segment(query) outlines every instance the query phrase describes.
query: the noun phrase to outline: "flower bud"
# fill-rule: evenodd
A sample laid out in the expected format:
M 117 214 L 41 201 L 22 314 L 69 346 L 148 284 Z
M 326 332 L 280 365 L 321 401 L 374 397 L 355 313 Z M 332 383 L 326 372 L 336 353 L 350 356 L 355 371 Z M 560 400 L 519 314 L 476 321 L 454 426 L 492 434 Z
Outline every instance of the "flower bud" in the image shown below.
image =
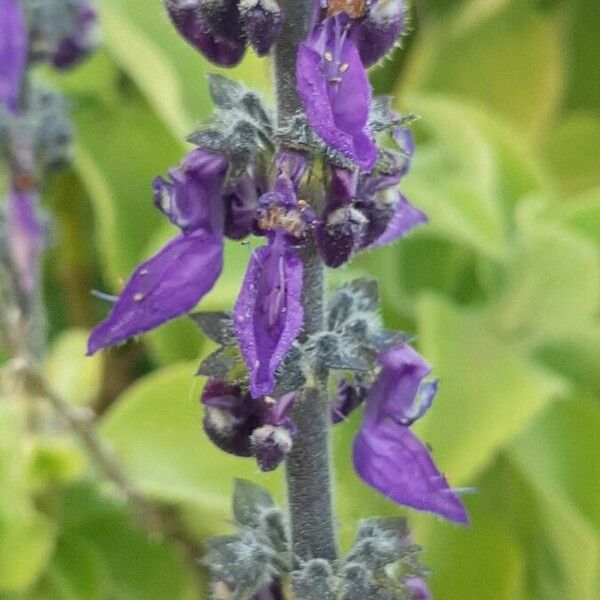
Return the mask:
M 364 20 L 354 30 L 354 37 L 363 63 L 367 67 L 375 63 L 386 55 L 393 47 L 405 29 L 406 21 L 406 5 L 405 0 L 375 0 L 370 7 Z
M 170 18 L 181 35 L 194 47 L 212 62 L 221 66 L 230 67 L 234 66 L 240 62 L 245 52 L 246 43 L 241 31 L 237 6 L 232 2 L 210 3 L 219 5 L 215 9 L 214 18 L 208 18 L 207 13 L 200 0 L 165 0 L 165 5 Z
M 340 267 L 349 260 L 356 248 L 360 247 L 366 229 L 368 225 L 368 220 L 362 213 L 351 206 L 344 206 L 327 215 L 325 220 L 317 225 L 315 232 L 317 242 L 322 258 L 326 265 L 332 268 Z
M 251 438 L 252 450 L 261 471 L 266 472 L 271 471 L 277 468 L 291 450 L 293 443 L 292 436 L 289 430 L 284 427 L 280 427 L 271 425 L 265 425 L 253 431 Z
M 241 18 L 242 28 L 249 42 L 259 56 L 267 55 L 280 34 L 283 21 L 282 12 L 276 0 L 240 0 L 239 7 Z
M 86 58 L 98 46 L 99 35 L 97 27 L 97 14 L 93 7 L 85 0 L 74 0 L 68 4 L 71 22 L 71 32 L 60 40 L 51 58 L 53 65 L 60 70 L 71 68 Z

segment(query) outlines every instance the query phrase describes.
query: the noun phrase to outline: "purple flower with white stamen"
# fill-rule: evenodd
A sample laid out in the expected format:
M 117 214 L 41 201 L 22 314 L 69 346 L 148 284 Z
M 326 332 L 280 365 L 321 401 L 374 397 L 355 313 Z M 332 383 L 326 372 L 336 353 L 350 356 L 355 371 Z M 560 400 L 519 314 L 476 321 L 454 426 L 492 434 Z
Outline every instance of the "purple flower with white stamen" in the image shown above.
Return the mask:
M 462 503 L 435 465 L 426 447 L 408 428 L 413 422 L 423 416 L 431 404 L 437 390 L 437 382 L 423 382 L 431 374 L 431 367 L 408 345 L 402 344 L 380 354 L 381 372 L 368 393 L 362 426 L 354 442 L 353 457 L 356 470 L 364 481 L 397 503 L 433 513 L 459 523 L 466 523 L 468 518 Z
M 28 34 L 21 4 L 19 0 L 0 0 L 0 102 L 8 111 L 13 112 L 17 110 L 21 91 L 22 80 L 27 62 L 28 48 Z
M 296 69 L 298 91 L 302 100 L 309 123 L 315 132 L 328 145 L 353 161 L 364 170 L 371 171 L 377 159 L 377 149 L 368 126 L 372 95 L 370 84 L 355 42 L 350 32 L 355 24 L 345 12 L 321 20 L 317 17 L 307 39 L 299 48 Z
M 171 171 L 171 182 L 158 178 L 154 184 L 156 204 L 183 233 L 169 242 L 165 247 L 135 270 L 106 320 L 93 330 L 88 343 L 88 354 L 93 354 L 102 348 L 120 343 L 156 327 L 191 310 L 214 285 L 222 270 L 224 213 L 222 190 L 229 162 L 226 157 L 199 148 L 187 155 L 177 169 Z

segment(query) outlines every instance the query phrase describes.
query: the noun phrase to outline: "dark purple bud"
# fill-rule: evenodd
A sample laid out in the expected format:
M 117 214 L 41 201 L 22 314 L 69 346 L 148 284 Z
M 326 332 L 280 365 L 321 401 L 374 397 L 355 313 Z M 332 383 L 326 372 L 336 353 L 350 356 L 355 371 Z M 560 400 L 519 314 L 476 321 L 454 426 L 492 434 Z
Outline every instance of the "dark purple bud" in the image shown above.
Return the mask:
M 85 0 L 82 0 L 71 7 L 72 15 L 72 28 L 71 33 L 60 41 L 52 57 L 52 62 L 55 67 L 59 69 L 69 69 L 82 61 L 98 46 L 99 36 L 97 25 L 97 14 L 93 7 Z
M 259 198 L 262 191 L 254 177 L 247 175 L 232 186 L 224 195 L 223 198 L 225 205 L 225 235 L 231 239 L 240 240 L 254 232 L 259 204 Z
M 377 241 L 386 231 L 394 215 L 395 203 L 391 203 L 386 201 L 385 197 L 369 197 L 358 199 L 355 204 L 356 210 L 362 214 L 367 222 L 364 232 L 359 244 L 360 249 L 366 248 Z
M 432 595 L 424 581 L 422 579 L 415 577 L 410 577 L 404 580 L 404 585 L 412 592 L 411 600 L 432 600 Z
M 191 150 L 179 166 L 169 171 L 170 181 L 166 180 L 161 177 L 156 178 L 153 183 L 155 205 L 177 226 L 186 234 L 202 227 L 206 231 L 217 232 L 223 229 L 223 213 L 222 190 L 229 163 L 227 156 L 202 149 Z
M 369 8 L 366 16 L 353 30 L 352 34 L 356 42 L 362 61 L 367 67 L 375 63 L 385 56 L 395 45 L 405 28 L 407 19 L 406 12 L 406 0 L 374 0 Z
M 21 90 L 22 80 L 27 61 L 28 47 L 28 34 L 20 0 L 0 0 L 0 104 L 10 111 L 15 111 L 18 106 Z
M 240 0 L 239 4 L 242 26 L 244 32 L 249 42 L 259 56 L 267 55 L 280 34 L 283 21 L 283 16 L 280 8 L 276 0 Z
M 284 600 L 281 582 L 280 580 L 275 580 L 268 586 L 264 588 L 252 597 L 252 600 Z
M 239 63 L 244 55 L 246 47 L 246 41 L 241 31 L 237 6 L 234 2 L 219 3 L 219 7 L 214 9 L 217 14 L 209 20 L 201 6 L 200 0 L 165 0 L 165 5 L 170 18 L 181 35 L 207 58 L 216 64 L 226 67 L 232 67 Z
M 257 403 L 247 393 L 243 393 L 238 386 L 230 385 L 217 380 L 209 380 L 206 385 L 202 394 L 201 401 L 204 406 L 203 427 L 208 436 L 215 445 L 226 452 L 237 456 L 248 457 L 253 455 L 251 440 L 252 432 L 262 424 L 261 411 L 256 408 Z
M 251 437 L 252 449 L 254 455 L 262 472 L 268 472 L 277 468 L 291 450 L 293 443 L 292 437 L 289 431 L 283 427 L 277 427 L 270 425 L 266 425 L 254 430 Z
M 341 379 L 338 384 L 338 395 L 331 407 L 331 416 L 333 425 L 344 421 L 350 414 L 364 402 L 368 389 L 366 385 L 359 380 L 352 384 L 345 379 Z
M 39 216 L 38 198 L 34 192 L 20 191 L 12 189 L 8 198 L 6 219 L 8 248 L 12 264 L 16 274 L 21 292 L 26 295 L 30 294 L 34 289 L 37 282 L 40 262 L 46 239 L 46 230 Z
M 358 174 L 345 169 L 336 167 L 331 170 L 331 180 L 326 201 L 325 209 L 315 229 L 315 235 L 318 247 L 325 264 L 330 267 L 336 268 L 347 262 L 356 248 L 360 246 L 361 241 L 368 226 L 368 221 L 362 213 L 354 208 L 353 202 L 356 197 L 358 181 Z
M 204 407 L 204 416 L 203 423 L 205 431 L 213 443 L 226 452 L 238 456 L 247 457 L 254 456 L 261 470 L 266 471 L 274 470 L 290 451 L 297 430 L 289 415 L 295 399 L 295 394 L 288 394 L 277 400 L 268 397 L 252 398 L 249 393 L 245 393 L 237 386 L 228 384 L 212 379 L 206 384 L 201 400 Z

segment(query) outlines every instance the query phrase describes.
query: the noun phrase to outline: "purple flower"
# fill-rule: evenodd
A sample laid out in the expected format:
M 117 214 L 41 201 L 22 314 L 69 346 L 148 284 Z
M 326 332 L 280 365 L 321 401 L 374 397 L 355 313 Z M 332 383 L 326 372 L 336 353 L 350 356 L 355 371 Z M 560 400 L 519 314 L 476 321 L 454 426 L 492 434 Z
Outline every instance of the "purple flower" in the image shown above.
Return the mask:
M 372 97 L 370 85 L 354 39 L 349 33 L 354 25 L 347 13 L 340 13 L 321 20 L 317 18 L 306 41 L 301 44 L 298 54 L 296 72 L 298 89 L 311 127 L 328 145 L 346 156 L 366 171 L 372 170 L 377 158 L 377 149 L 370 133 L 368 123 Z
M 250 391 L 254 397 L 270 394 L 275 386 L 275 373 L 300 332 L 303 323 L 302 290 L 303 265 L 293 247 L 302 241 L 305 231 L 307 215 L 297 198 L 297 190 L 308 164 L 308 158 L 302 153 L 285 149 L 280 151 L 276 159 L 277 175 L 274 191 L 263 195 L 260 200 L 261 209 L 258 216 L 257 226 L 260 231 L 268 236 L 269 244 L 256 250 L 251 259 L 233 313 L 234 328 L 241 351 L 249 371 Z
M 254 232 L 257 213 L 259 205 L 259 198 L 265 190 L 260 177 L 247 174 L 224 193 L 225 213 L 225 234 L 229 239 L 240 240 Z
M 277 467 L 291 449 L 297 430 L 289 415 L 295 400 L 295 394 L 287 394 L 277 400 L 267 397 L 254 398 L 248 393 L 244 393 L 239 386 L 229 384 L 213 379 L 206 384 L 201 400 L 204 407 L 204 429 L 213 443 L 226 452 L 238 456 L 247 457 L 254 456 L 262 471 L 271 471 Z
M 12 189 L 9 194 L 7 206 L 7 224 L 9 252 L 22 293 L 26 295 L 30 294 L 36 286 L 41 256 L 45 245 L 46 235 L 46 230 L 38 215 L 38 200 L 36 192 Z
M 383 369 L 368 393 L 362 426 L 354 442 L 353 459 L 356 470 L 364 481 L 397 503 L 433 513 L 459 523 L 466 523 L 468 518 L 462 503 L 433 462 L 425 445 L 410 431 L 409 426 L 424 414 L 430 406 L 437 390 L 437 382 L 426 382 L 422 381 L 431 373 L 431 367 L 410 346 L 403 344 L 381 353 L 379 359 Z
M 180 166 L 169 171 L 171 182 L 159 177 L 155 179 L 153 184 L 155 205 L 178 227 L 185 233 L 201 229 L 215 233 L 222 231 L 224 226 L 224 216 L 221 198 L 224 180 L 229 164 L 227 156 L 202 149 L 197 149 L 190 152 L 183 160 Z
M 392 216 L 381 234 L 370 245 L 371 248 L 378 247 L 389 244 L 404 236 L 415 227 L 428 221 L 427 217 L 423 212 L 411 205 L 405 197 L 400 193 L 396 191 L 394 195 L 396 199 L 393 208 Z
M 374 64 L 388 53 L 400 37 L 406 26 L 406 4 L 404 0 L 374 0 L 369 8 L 366 17 L 353 29 L 353 35 L 362 60 L 367 67 Z
M 357 408 L 363 403 L 368 392 L 368 388 L 364 383 L 359 380 L 353 385 L 345 379 L 341 379 L 338 384 L 338 393 L 336 398 L 331 407 L 331 419 L 333 424 L 337 424 L 342 422 Z
M 412 593 L 411 600 L 432 600 L 432 596 L 426 584 L 422 579 L 415 577 L 410 577 L 404 580 L 405 585 Z
M 301 301 L 303 268 L 302 262 L 293 249 L 291 249 L 282 231 L 277 231 L 270 239 L 269 244 L 256 250 L 251 259 L 233 313 L 234 327 L 241 351 L 249 370 L 250 390 L 253 397 L 257 397 L 271 393 L 275 385 L 275 372 L 300 332 L 303 322 L 303 310 Z
M 219 66 L 232 67 L 239 63 L 245 54 L 246 42 L 241 30 L 237 5 L 233 0 L 220 0 L 214 11 L 213 17 L 209 20 L 200 5 L 199 0 L 164 0 L 170 18 L 181 35 L 208 59 Z
M 283 18 L 282 13 L 276 0 L 246 0 L 240 3 L 240 7 L 242 28 L 249 42 L 253 47 L 258 55 L 261 56 L 268 54 L 271 48 L 279 36 L 283 22 Z
M 92 354 L 102 348 L 123 342 L 129 338 L 154 328 L 191 310 L 214 285 L 222 270 L 223 256 L 223 212 L 222 189 L 229 161 L 225 157 L 203 150 L 194 150 L 183 159 L 181 166 L 170 171 L 171 182 L 161 179 L 154 182 L 155 202 L 171 221 L 182 229 L 183 233 L 172 240 L 154 256 L 137 268 L 127 283 L 108 318 L 93 331 L 89 339 L 88 354 Z
M 73 20 L 71 33 L 60 41 L 52 57 L 52 62 L 55 67 L 59 69 L 67 69 L 73 67 L 87 57 L 97 45 L 97 32 L 96 28 L 97 16 L 96 12 L 93 7 L 88 4 L 86 0 L 82 0 L 74 5 L 71 9 L 73 12 L 72 18 Z
M 26 26 L 20 0 L 0 0 L 0 104 L 10 111 L 17 111 L 20 96 L 23 74 L 26 67 L 28 51 L 28 38 Z

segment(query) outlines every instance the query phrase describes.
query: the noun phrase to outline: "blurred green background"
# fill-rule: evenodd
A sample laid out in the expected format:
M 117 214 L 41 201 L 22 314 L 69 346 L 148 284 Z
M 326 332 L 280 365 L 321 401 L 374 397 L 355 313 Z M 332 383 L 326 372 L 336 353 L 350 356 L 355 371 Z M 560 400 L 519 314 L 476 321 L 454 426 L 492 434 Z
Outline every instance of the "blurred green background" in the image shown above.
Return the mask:
M 386 323 L 415 335 L 418 348 L 433 364 L 442 387 L 433 410 L 417 428 L 454 486 L 475 488 L 465 499 L 472 517 L 472 527 L 461 529 L 427 515 L 409 514 L 417 541 L 425 547 L 423 560 L 431 569 L 431 586 L 437 600 L 594 600 L 600 598 L 600 401 L 600 259 L 600 11 L 596 0 L 415 0 L 405 47 L 371 75 L 378 92 L 394 95 L 397 108 L 419 114 L 416 159 L 403 188 L 407 196 L 430 216 L 431 223 L 397 245 L 365 255 L 333 278 L 373 272 L 381 279 Z M 253 463 L 221 454 L 202 435 L 198 397 L 203 382 L 193 376 L 199 357 L 212 349 L 186 318 L 170 324 L 132 344 L 91 359 L 83 358 L 86 332 L 106 314 L 107 306 L 89 295 L 92 288 L 116 293 L 133 267 L 173 232 L 152 206 L 150 180 L 178 162 L 185 151 L 184 135 L 211 110 L 205 75 L 216 70 L 176 37 L 158 0 L 100 0 L 105 47 L 75 73 L 63 76 L 39 73 L 70 96 L 78 130 L 74 168 L 48 183 L 44 204 L 55 214 L 54 241 L 44 266 L 51 344 L 45 372 L 55 388 L 74 405 L 95 408 L 99 433 L 110 443 L 140 487 L 164 506 L 199 547 L 209 535 L 227 530 L 232 479 L 243 475 L 282 495 L 280 475 L 262 476 Z M 65 428 L 31 428 L 11 402 L 0 402 L 0 599 L 5 600 L 188 600 L 206 596 L 178 544 L 142 532 L 112 488 L 96 475 L 83 450 Z M 335 431 L 336 491 L 342 540 L 347 546 L 360 516 L 401 515 L 403 511 L 365 487 L 352 472 L 348 451 L 360 414 Z M 236 296 L 250 250 L 239 244 L 230 244 L 224 276 L 203 306 L 229 310 Z M 269 95 L 269 63 L 250 57 L 228 74 Z

